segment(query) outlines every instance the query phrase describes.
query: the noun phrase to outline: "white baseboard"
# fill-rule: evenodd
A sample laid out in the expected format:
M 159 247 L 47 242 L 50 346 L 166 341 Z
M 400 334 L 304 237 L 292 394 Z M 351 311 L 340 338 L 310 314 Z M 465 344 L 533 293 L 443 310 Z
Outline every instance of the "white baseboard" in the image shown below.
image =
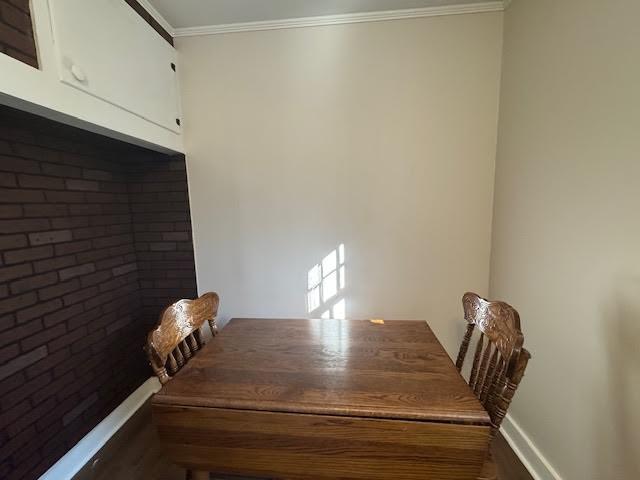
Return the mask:
M 508 413 L 502 423 L 500 431 L 503 436 L 524 465 L 534 478 L 534 480 L 563 480 L 549 462 L 542 454 L 528 436 Z
M 156 377 L 148 379 L 81 440 L 41 476 L 39 480 L 64 480 L 71 479 L 106 443 L 147 400 L 151 395 L 160 389 L 160 383 Z

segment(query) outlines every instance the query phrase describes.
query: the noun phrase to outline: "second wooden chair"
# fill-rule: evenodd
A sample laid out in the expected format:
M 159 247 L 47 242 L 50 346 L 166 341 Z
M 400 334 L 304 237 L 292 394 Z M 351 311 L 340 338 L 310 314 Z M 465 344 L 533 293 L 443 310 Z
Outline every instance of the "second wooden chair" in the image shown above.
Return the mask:
M 219 296 L 214 292 L 209 292 L 194 300 L 183 299 L 169 306 L 161 313 L 159 322 L 156 326 L 148 335 L 145 349 L 154 372 L 162 384 L 166 383 L 204 345 L 204 338 L 200 329 L 204 323 L 208 322 L 212 335 L 217 335 L 216 319 L 219 303 Z
M 476 345 L 468 380 L 470 386 L 488 413 L 492 422 L 491 437 L 496 435 L 505 416 L 531 356 L 529 352 L 523 347 L 524 337 L 521 330 L 519 313 L 505 302 L 487 300 L 474 293 L 466 293 L 462 298 L 465 320 L 469 324 L 460 348 L 456 363 L 457 369 L 461 372 L 476 327 L 480 333 Z M 497 478 L 496 467 L 490 455 L 478 480 L 493 480 Z

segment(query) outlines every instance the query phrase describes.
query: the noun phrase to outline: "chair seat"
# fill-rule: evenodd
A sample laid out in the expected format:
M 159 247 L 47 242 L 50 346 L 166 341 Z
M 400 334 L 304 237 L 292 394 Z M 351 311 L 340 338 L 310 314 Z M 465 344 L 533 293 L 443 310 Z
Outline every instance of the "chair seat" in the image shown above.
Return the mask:
M 486 459 L 480 474 L 477 480 L 498 480 L 497 472 L 497 468 L 492 455 L 490 454 Z

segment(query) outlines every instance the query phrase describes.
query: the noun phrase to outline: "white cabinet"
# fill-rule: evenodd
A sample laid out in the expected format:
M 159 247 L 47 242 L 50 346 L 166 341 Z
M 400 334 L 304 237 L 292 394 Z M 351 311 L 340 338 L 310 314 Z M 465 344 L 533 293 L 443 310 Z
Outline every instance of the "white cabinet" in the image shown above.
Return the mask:
M 178 132 L 179 106 L 175 68 L 176 60 L 176 51 L 134 11 L 124 0 L 49 0 L 53 39 L 59 77 L 63 82 L 137 115 L 162 127 Z
M 24 110 L 64 123 L 163 152 L 184 152 L 179 120 L 181 115 L 176 70 L 179 66 L 176 50 L 149 25 L 123 0 L 30 0 L 40 68 L 36 69 L 6 55 L 0 53 L 0 103 Z

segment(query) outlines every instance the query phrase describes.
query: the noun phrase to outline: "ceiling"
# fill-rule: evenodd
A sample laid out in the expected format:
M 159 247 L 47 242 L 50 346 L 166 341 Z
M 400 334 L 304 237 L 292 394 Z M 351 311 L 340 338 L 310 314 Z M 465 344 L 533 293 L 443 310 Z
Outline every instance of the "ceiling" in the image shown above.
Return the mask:
M 486 3 L 486 0 L 178 0 L 147 0 L 168 22 L 174 29 L 261 21 L 279 20 L 306 17 L 360 13 L 433 7 L 438 7 L 446 5 L 454 5 L 480 3 Z

